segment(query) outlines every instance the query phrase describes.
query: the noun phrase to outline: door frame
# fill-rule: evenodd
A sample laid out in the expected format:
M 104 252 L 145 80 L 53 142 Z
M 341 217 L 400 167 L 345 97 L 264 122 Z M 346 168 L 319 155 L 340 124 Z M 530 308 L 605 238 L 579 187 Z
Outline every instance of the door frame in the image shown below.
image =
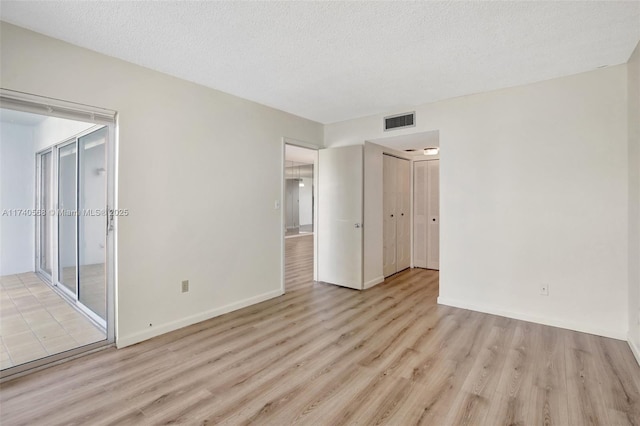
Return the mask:
M 118 171 L 118 113 L 113 110 L 0 88 L 0 107 L 13 110 L 96 124 L 83 132 L 36 152 L 34 161 L 38 162 L 40 154 L 48 151 L 52 153 L 52 173 L 57 174 L 58 146 L 84 134 L 97 130 L 98 126 L 106 126 L 108 130 L 106 150 L 106 198 L 107 222 L 110 226 L 105 232 L 105 252 L 106 256 L 105 274 L 107 306 L 106 317 L 106 339 L 101 341 L 49 356 L 0 371 L 0 379 L 13 377 L 79 356 L 83 354 L 113 346 L 117 337 L 117 265 L 118 215 L 110 212 L 118 212 L 117 193 Z M 35 240 L 34 261 L 34 271 L 39 272 L 39 242 Z M 36 179 L 35 206 L 39 205 L 40 187 Z M 58 274 L 56 261 L 53 261 L 51 279 L 55 280 Z M 53 195 L 57 196 L 56 178 L 52 184 Z M 36 231 L 35 239 L 39 237 L 39 221 L 35 221 Z M 36 164 L 35 174 L 38 179 L 40 166 Z M 53 228 L 53 232 L 57 239 L 57 223 Z M 57 197 L 53 202 L 53 208 L 57 209 Z
M 285 294 L 286 290 L 285 281 L 285 238 L 286 230 L 286 220 L 284 204 L 286 193 L 286 146 L 288 145 L 311 150 L 316 151 L 316 163 L 314 164 L 313 183 L 314 188 L 313 193 L 314 200 L 313 213 L 314 220 L 313 227 L 314 248 L 313 253 L 313 280 L 317 282 L 317 246 L 318 242 L 317 231 L 318 205 L 318 192 L 317 153 L 321 148 L 314 144 L 307 142 L 287 137 L 283 137 L 281 141 L 281 161 L 280 168 L 281 172 L 280 193 L 280 200 L 275 202 L 279 204 L 280 214 L 280 218 L 281 268 L 281 294 Z
M 50 273 L 42 269 L 41 264 L 42 251 L 41 238 L 42 228 L 41 219 L 43 216 L 48 219 L 49 215 L 40 215 L 35 222 L 35 242 L 34 246 L 35 250 L 35 272 L 40 275 L 51 281 L 55 272 L 55 263 L 53 260 L 53 251 L 51 248 L 52 241 L 55 241 L 55 237 L 49 242 L 49 254 L 51 257 Z M 53 207 L 48 205 L 43 207 L 41 203 L 42 197 L 42 159 L 44 155 L 50 154 L 50 174 L 53 174 L 55 165 L 53 147 L 49 147 L 36 153 L 35 159 L 36 163 L 35 169 L 36 173 L 36 185 L 34 206 L 40 210 L 48 210 Z M 53 181 L 48 182 L 50 199 L 55 194 Z M 50 220 L 50 232 L 53 237 L 56 232 L 56 227 L 52 225 L 53 221 Z M 53 205 L 53 200 L 51 199 L 51 205 Z
M 73 292 L 61 281 L 60 254 L 60 199 L 60 155 L 61 150 L 69 146 L 75 146 L 75 155 L 74 166 L 75 170 L 74 189 L 74 194 L 75 210 L 78 211 L 78 160 L 79 154 L 77 137 L 75 136 L 51 147 L 55 153 L 54 161 L 55 165 L 53 174 L 55 191 L 54 210 L 58 212 L 55 216 L 55 236 L 54 263 L 56 272 L 52 277 L 51 284 L 73 301 L 77 301 L 79 297 L 78 293 L 79 289 L 78 240 L 78 215 L 74 215 L 74 241 L 75 277 L 74 279 L 75 287 Z

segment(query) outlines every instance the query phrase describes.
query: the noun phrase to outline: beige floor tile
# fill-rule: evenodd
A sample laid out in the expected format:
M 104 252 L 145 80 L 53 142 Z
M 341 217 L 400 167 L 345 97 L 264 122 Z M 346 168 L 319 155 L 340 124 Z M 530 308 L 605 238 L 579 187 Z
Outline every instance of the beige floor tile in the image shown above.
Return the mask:
M 43 294 L 45 295 L 36 294 L 35 296 L 41 304 L 45 305 L 47 309 L 59 307 L 62 308 L 62 307 L 69 308 L 69 302 L 65 301 L 60 297 L 56 295 L 49 295 Z
M 26 308 L 31 308 L 38 307 L 40 304 L 37 298 L 31 294 L 27 294 L 27 295 L 15 297 L 12 297 L 14 303 L 19 310 L 22 311 Z
M 8 352 L 0 352 L 0 361 L 10 360 L 10 357 Z
M 49 354 L 54 354 L 66 351 L 72 349 L 77 348 L 79 345 L 76 340 L 66 334 L 60 336 L 54 337 L 42 342 L 43 346 Z
M 68 336 L 67 332 L 60 324 L 56 322 L 55 324 L 47 325 L 43 325 L 33 329 L 34 334 L 37 336 L 40 341 L 44 343 L 46 341 L 55 338 L 63 336 Z
M 36 335 L 30 330 L 29 331 L 13 334 L 7 335 L 3 335 L 3 340 L 8 349 L 10 353 L 17 348 L 24 346 L 31 345 L 40 345 L 39 341 Z
M 20 312 L 12 301 L 8 303 L 5 303 L 7 302 L 0 304 L 0 319 L 3 319 L 8 318 L 12 316 L 19 316 Z
M 0 284 L 11 283 L 16 282 L 20 282 L 20 280 L 18 276 L 16 275 L 3 275 L 5 276 L 0 276 Z
M 50 295 L 49 287 L 45 284 L 43 283 L 39 283 L 41 284 L 35 284 L 28 286 L 27 287 L 31 294 L 37 297 L 39 296 Z
M 26 288 L 22 285 L 19 286 L 21 287 L 18 287 L 6 290 L 3 290 L 7 296 L 8 296 L 15 302 L 17 298 L 32 296 L 28 289 Z
M 43 309 L 35 310 L 23 313 L 22 315 L 24 319 L 32 328 L 40 324 L 54 323 L 56 322 L 54 318 L 47 310 Z
M 11 367 L 15 365 L 11 362 L 10 358 L 5 358 L 7 359 L 0 359 L 0 369 L 5 369 Z
M 37 276 L 35 273 L 31 272 L 26 272 L 24 273 L 16 274 L 17 277 L 22 281 L 26 280 L 30 280 Z
M 19 281 L 14 281 L 16 282 L 10 282 L 2 283 L 1 288 L 2 286 L 3 290 L 9 290 L 23 288 L 23 284 Z
M 28 362 L 43 358 L 49 355 L 42 346 L 36 346 L 34 345 L 19 351 L 10 351 L 11 359 L 14 365 L 19 365 Z
M 40 278 L 36 277 L 29 281 L 23 281 L 23 285 L 28 289 L 31 290 L 34 288 L 38 288 L 42 286 L 47 285 L 45 283 L 40 280 Z
M 0 304 L 0 320 L 9 320 L 13 318 L 14 317 L 20 317 L 21 315 L 18 309 L 12 303 L 10 304 Z
M 96 333 L 92 333 L 72 335 L 75 341 L 80 345 L 85 345 L 101 341 L 106 339 L 105 335 L 98 332 L 94 332 Z
M 7 293 L 6 290 L 0 287 L 0 289 L 3 291 L 0 291 L 0 303 L 10 303 L 12 304 L 13 302 L 11 298 Z
M 79 318 L 79 313 L 75 311 L 66 309 L 51 309 L 47 311 L 59 322 L 70 321 L 74 320 Z
M 97 330 L 95 326 L 83 318 L 78 318 L 74 319 L 65 321 L 61 321 L 60 324 L 66 329 L 68 333 L 72 335 L 77 334 L 82 334 Z
M 87 318 L 79 312 L 63 297 L 58 294 L 47 284 L 42 281 L 34 273 L 0 277 L 0 365 L 3 369 L 106 339 L 105 334 Z M 88 287 L 87 292 L 97 292 L 92 288 Z M 89 266 L 87 272 L 93 271 Z M 92 300 L 98 300 L 94 295 Z
M 5 336 L 18 334 L 24 332 L 30 332 L 30 328 L 28 324 L 20 316 L 15 319 L 3 320 L 0 323 L 0 335 Z

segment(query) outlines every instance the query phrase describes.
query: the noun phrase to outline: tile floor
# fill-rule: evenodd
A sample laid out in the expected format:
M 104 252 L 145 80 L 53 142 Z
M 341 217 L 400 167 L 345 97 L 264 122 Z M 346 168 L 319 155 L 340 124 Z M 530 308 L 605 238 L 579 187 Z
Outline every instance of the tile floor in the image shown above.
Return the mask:
M 105 263 L 85 265 L 80 267 L 80 277 L 79 275 L 80 286 L 81 302 L 95 313 L 102 318 L 106 318 L 106 306 Z M 62 284 L 68 283 L 70 288 L 75 288 L 76 272 L 76 267 L 66 267 L 62 269 Z
M 106 340 L 106 335 L 87 318 L 73 307 L 35 274 L 31 273 L 4 276 L 0 277 L 0 369 L 4 369 L 102 340 Z

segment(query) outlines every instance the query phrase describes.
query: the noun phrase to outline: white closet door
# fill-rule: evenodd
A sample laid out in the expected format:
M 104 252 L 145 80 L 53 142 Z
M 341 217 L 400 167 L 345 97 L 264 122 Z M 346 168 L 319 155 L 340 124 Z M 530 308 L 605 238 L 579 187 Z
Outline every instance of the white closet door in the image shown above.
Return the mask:
M 427 192 L 428 204 L 428 216 L 427 239 L 427 268 L 439 270 L 439 160 L 427 161 L 428 188 Z
M 318 279 L 321 281 L 355 289 L 362 289 L 363 249 L 362 221 L 363 215 L 363 146 L 349 146 L 345 147 L 319 150 L 318 179 Z
M 397 178 L 396 187 L 397 191 L 396 202 L 396 211 L 397 215 L 396 228 L 396 254 L 397 258 L 396 265 L 396 271 L 401 271 L 411 266 L 411 237 L 410 233 L 411 217 L 411 163 L 409 160 L 395 159 L 397 170 Z
M 392 275 L 397 272 L 396 251 L 396 223 L 397 217 L 396 213 L 397 175 L 396 158 L 387 155 L 383 155 L 383 250 L 383 275 L 386 277 Z
M 427 268 L 427 228 L 428 224 L 427 187 L 427 165 L 427 161 L 414 162 L 414 249 L 413 253 L 414 259 L 414 267 Z

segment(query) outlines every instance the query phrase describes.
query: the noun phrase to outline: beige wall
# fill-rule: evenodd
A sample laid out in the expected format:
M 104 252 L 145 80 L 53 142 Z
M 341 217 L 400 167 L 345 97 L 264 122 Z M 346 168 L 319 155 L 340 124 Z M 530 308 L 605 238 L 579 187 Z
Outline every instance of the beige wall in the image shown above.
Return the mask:
M 628 234 L 629 242 L 629 340 L 637 358 L 640 363 L 640 42 L 636 47 L 627 65 L 628 130 L 629 145 L 628 152 L 629 178 L 629 230 Z
M 440 303 L 474 309 L 623 339 L 627 339 L 628 166 L 626 64 L 563 78 L 409 108 L 417 113 L 415 128 L 396 131 L 393 136 L 439 129 L 440 140 L 441 206 Z M 357 144 L 391 135 L 382 131 L 382 116 L 378 115 L 324 126 L 326 147 Z M 549 285 L 550 296 L 539 295 L 541 284 Z M 405 111 L 389 111 L 387 115 Z
M 120 220 L 118 229 L 117 332 L 119 346 L 130 344 L 207 318 L 225 311 L 279 295 L 281 290 L 281 210 L 274 210 L 274 202 L 281 198 L 282 164 L 282 136 L 322 145 L 323 129 L 320 124 L 52 39 L 3 22 L 1 28 L 1 84 L 3 88 L 111 109 L 118 112 L 119 146 L 118 207 L 131 210 L 130 216 Z M 184 279 L 190 279 L 190 293 L 181 294 L 179 283 Z M 244 173 L 236 173 L 240 165 Z

